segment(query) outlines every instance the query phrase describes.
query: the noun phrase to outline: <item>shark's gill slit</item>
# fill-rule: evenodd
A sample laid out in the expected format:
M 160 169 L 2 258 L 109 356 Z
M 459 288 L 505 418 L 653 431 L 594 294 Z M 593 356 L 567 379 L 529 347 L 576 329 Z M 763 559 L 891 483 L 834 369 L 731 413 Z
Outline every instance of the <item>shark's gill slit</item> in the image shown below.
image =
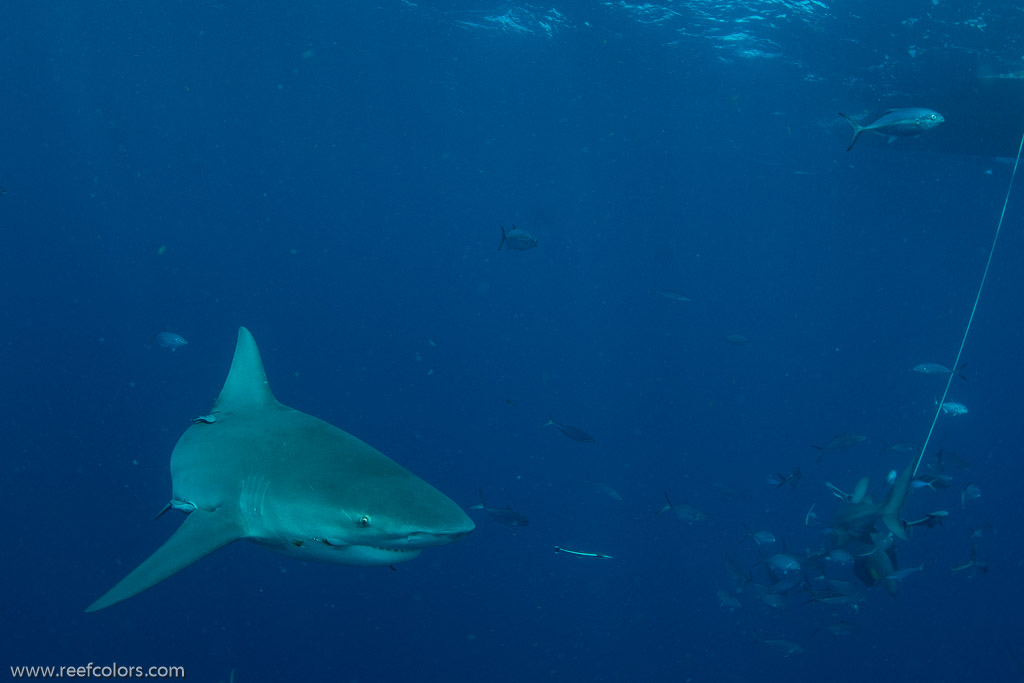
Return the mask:
M 1024 146 L 1024 134 L 1023 132 L 1001 211 L 987 258 L 986 263 L 966 326 L 957 353 L 953 368 L 960 368 L 960 362 L 987 277 L 1004 220 L 1006 211 Z M 950 372 L 940 400 L 938 400 L 930 427 L 915 464 L 913 475 L 916 476 L 934 431 L 935 426 L 942 411 L 942 407 L 946 400 L 955 372 Z

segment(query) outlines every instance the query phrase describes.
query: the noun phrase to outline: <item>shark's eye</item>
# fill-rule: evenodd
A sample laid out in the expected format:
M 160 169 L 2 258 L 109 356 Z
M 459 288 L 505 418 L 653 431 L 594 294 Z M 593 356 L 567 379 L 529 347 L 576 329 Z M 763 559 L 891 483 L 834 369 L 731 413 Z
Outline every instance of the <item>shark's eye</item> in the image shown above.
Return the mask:
M 359 518 L 358 523 L 360 527 L 366 527 L 370 526 L 371 521 L 369 515 L 364 515 Z

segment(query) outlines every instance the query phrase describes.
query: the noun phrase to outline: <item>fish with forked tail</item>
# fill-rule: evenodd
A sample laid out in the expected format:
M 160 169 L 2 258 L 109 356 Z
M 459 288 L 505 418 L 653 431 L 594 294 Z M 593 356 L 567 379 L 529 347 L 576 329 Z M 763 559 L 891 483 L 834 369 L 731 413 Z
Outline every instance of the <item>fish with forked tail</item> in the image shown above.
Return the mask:
M 593 486 L 595 490 L 613 499 L 613 500 L 622 501 L 623 499 L 620 493 L 609 484 L 605 482 L 594 480 L 590 477 L 589 473 L 585 473 L 585 480 Z
M 941 404 L 940 407 L 943 413 L 954 416 L 958 416 L 968 414 L 968 409 L 964 404 L 953 401 L 946 401 Z
M 574 426 L 556 422 L 550 414 L 548 419 L 543 426 L 554 426 L 562 433 L 569 438 L 573 440 L 585 443 L 592 443 L 597 440 L 585 431 Z
M 838 114 L 852 126 L 854 130 L 853 137 L 846 151 L 851 150 L 863 132 L 871 132 L 889 137 L 890 141 L 898 136 L 914 136 L 931 129 L 944 122 L 944 117 L 936 111 L 925 108 L 911 108 L 891 109 L 876 120 L 868 124 L 863 125 L 842 112 Z
M 502 237 L 498 249 L 499 251 L 506 247 L 510 250 L 516 250 L 523 251 L 534 248 L 538 245 L 538 241 L 529 232 L 516 228 L 514 224 L 510 230 L 506 230 L 503 226 L 500 226 Z
M 923 374 L 934 375 L 949 375 L 953 373 L 951 369 L 941 364 L 935 363 L 922 363 L 913 367 L 912 371 Z M 968 377 L 962 372 L 967 363 L 965 362 L 958 367 L 955 372 L 962 379 L 966 381 Z
M 788 483 L 794 490 L 801 479 L 801 469 L 797 467 L 789 473 L 785 474 L 777 472 L 770 474 L 766 480 L 767 484 L 772 486 L 777 489 Z
M 156 333 L 153 338 L 153 343 L 160 347 L 174 351 L 178 348 L 188 345 L 189 341 L 179 334 L 167 331 Z
M 489 514 L 495 521 L 512 526 L 527 526 L 529 523 L 527 518 L 507 505 L 503 507 L 495 507 L 487 506 L 483 496 L 482 491 L 478 491 L 481 503 L 468 506 L 467 509 L 476 510 L 482 510 Z
M 667 504 L 654 513 L 658 514 L 669 511 L 673 512 L 678 518 L 690 524 L 706 520 L 706 515 L 703 511 L 688 503 L 677 504 L 673 504 L 666 491 L 664 494 Z
M 823 446 L 812 445 L 812 447 L 819 451 L 818 458 L 819 462 L 826 451 L 837 451 L 854 447 L 867 441 L 868 437 L 866 435 L 854 433 L 844 433 L 835 436 Z

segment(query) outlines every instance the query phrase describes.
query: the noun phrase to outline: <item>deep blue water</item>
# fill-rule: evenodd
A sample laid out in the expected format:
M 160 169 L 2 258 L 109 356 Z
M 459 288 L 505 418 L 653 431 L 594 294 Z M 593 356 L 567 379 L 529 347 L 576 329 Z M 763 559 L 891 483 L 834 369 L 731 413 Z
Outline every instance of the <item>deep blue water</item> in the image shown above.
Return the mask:
M 942 447 L 963 457 L 949 490 L 912 492 L 903 518 L 948 509 L 948 521 L 895 544 L 901 567 L 924 565 L 893 598 L 876 585 L 857 610 L 809 604 L 799 588 L 776 610 L 728 576 L 726 555 L 767 585 L 770 578 L 742 525 L 772 530 L 794 555 L 824 547 L 838 502 L 824 482 L 849 490 L 864 475 L 881 497 L 886 473 L 911 459 L 883 444 L 924 441 L 944 380 L 909 371 L 918 362 L 953 364 L 998 221 L 1024 122 L 1024 80 L 987 76 L 1019 74 L 1023 17 L 1008 4 L 912 2 L 898 10 L 819 3 L 572 4 L 228 3 L 27 3 L 6 10 L 0 33 L 0 241 L 4 553 L 3 664 L 178 664 L 198 681 L 352 681 L 1019 680 L 1021 587 L 1020 420 L 1024 201 L 1017 185 L 965 352 L 967 383 L 956 378 L 950 398 L 970 406 L 967 416 L 940 417 L 925 462 Z M 152 519 L 170 497 L 169 453 L 191 418 L 207 412 L 224 380 L 240 324 L 254 331 L 277 398 L 363 438 L 462 504 L 509 504 L 531 519 L 523 529 L 501 525 L 476 511 L 473 535 L 392 570 L 302 563 L 247 543 L 234 543 L 136 598 L 93 615 L 82 610 L 161 544 L 182 521 L 178 513 Z M 936 131 L 891 142 L 867 133 L 848 154 L 850 128 L 835 112 L 866 118 L 902 106 L 930 106 L 947 119 Z M 539 238 L 536 250 L 499 253 L 500 226 L 518 225 Z M 666 492 L 707 512 L 699 524 L 657 514 Z M 844 432 L 868 435 L 866 444 L 818 457 L 813 448 Z M 578 443 L 543 425 L 549 414 L 592 433 L 595 444 Z M 969 557 L 972 529 L 988 525 L 975 545 L 989 573 L 950 572 Z M 796 490 L 766 485 L 769 473 L 802 469 Z M 837 638 L 815 630 L 842 620 L 860 625 L 857 634 Z M 191 342 L 173 352 L 150 343 L 164 329 Z M 553 545 L 614 555 L 606 561 L 553 553 Z M 806 652 L 789 656 L 761 640 L 796 641 Z M 600 494 L 585 474 L 616 487 L 622 502 Z M 983 495 L 961 507 L 960 492 L 971 481 Z M 719 589 L 739 595 L 741 609 L 720 606 Z M 693 300 L 675 304 L 654 292 L 678 289 Z M 856 581 L 850 568 L 827 568 L 828 576 Z M 803 524 L 812 503 L 820 524 Z

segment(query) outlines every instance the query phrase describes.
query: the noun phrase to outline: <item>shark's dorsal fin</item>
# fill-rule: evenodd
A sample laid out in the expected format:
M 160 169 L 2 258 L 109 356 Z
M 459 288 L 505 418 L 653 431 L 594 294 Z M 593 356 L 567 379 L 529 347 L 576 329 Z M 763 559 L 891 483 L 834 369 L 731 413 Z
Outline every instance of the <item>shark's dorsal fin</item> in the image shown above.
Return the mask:
M 243 532 L 239 521 L 222 508 L 213 512 L 200 509 L 193 511 L 175 533 L 143 563 L 87 608 L 86 613 L 106 608 L 140 593 L 227 544 L 242 537 Z
M 254 338 L 247 328 L 240 326 L 234 357 L 225 383 L 213 407 L 213 412 L 233 412 L 241 409 L 258 407 L 276 403 L 268 382 L 260 354 Z

